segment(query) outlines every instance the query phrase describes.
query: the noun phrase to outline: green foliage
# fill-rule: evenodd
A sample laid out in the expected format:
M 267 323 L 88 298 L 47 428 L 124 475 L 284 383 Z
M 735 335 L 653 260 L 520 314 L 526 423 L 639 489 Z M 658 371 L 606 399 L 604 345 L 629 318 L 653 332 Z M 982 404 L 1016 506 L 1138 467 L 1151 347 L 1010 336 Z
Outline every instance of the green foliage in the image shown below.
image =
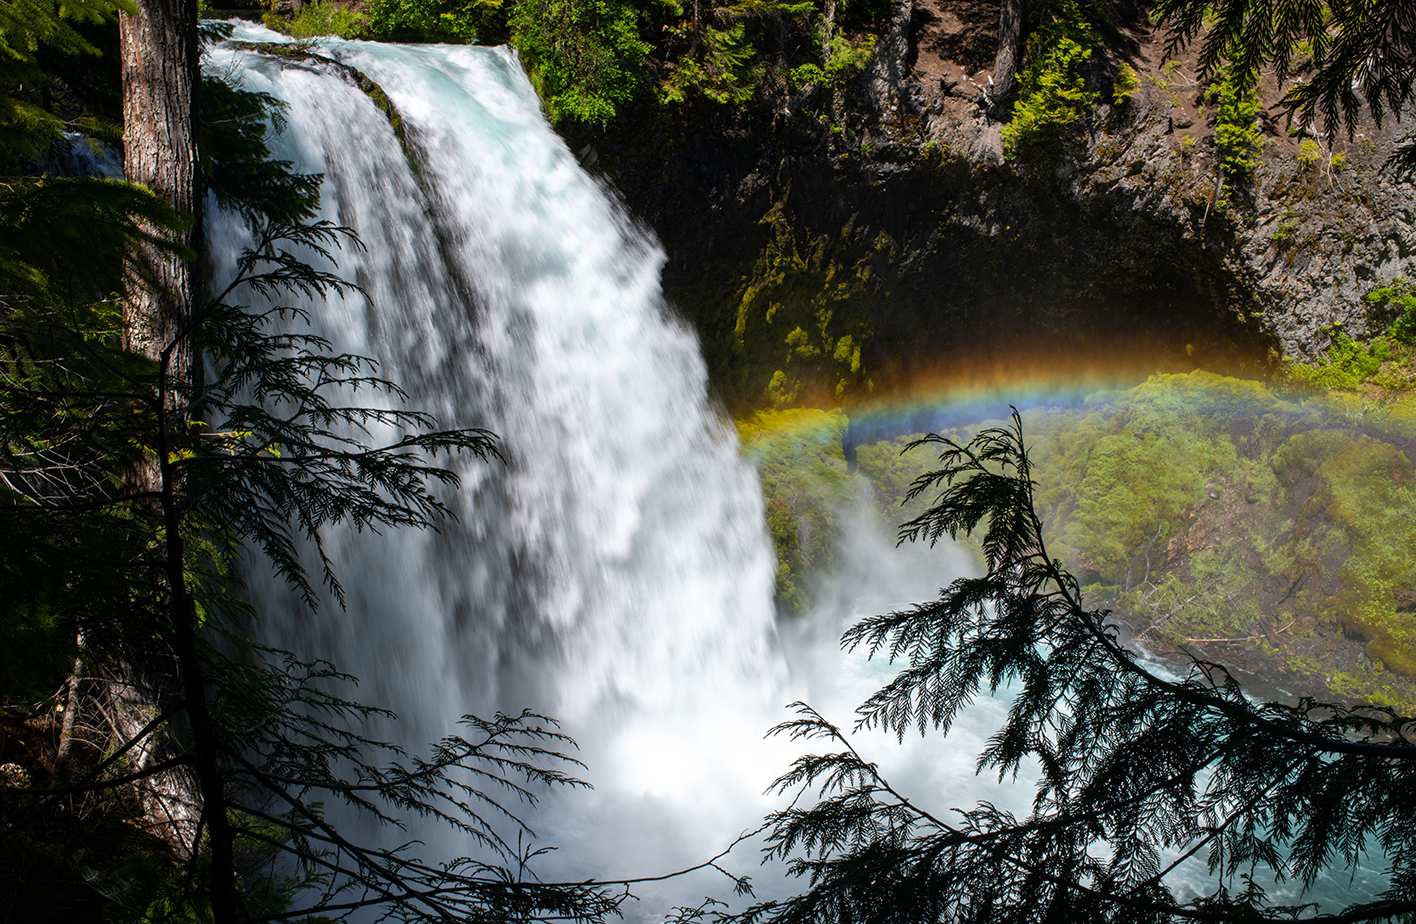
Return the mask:
M 43 58 L 69 58 L 97 56 L 99 48 L 85 34 L 84 25 L 114 23 L 120 10 L 128 7 L 122 0 L 77 0 L 60 4 L 37 0 L 17 0 L 0 5 L 0 175 L 11 175 L 22 169 L 22 165 L 44 156 L 67 127 L 97 128 L 99 124 L 90 113 L 77 112 L 65 114 L 56 111 L 56 99 L 68 95 L 64 84 L 55 82 L 42 63 Z
M 639 9 L 627 0 L 522 0 L 509 15 L 513 41 L 552 121 L 568 117 L 584 122 L 604 122 L 614 116 L 616 105 L 630 99 L 642 80 L 645 58 L 651 48 L 639 35 Z
M 1086 90 L 1085 67 L 1090 62 L 1097 40 L 1096 30 L 1087 22 L 1076 0 L 1067 0 L 1058 4 L 1053 16 L 1028 42 L 1028 65 L 1018 77 L 1019 95 L 1014 105 L 1011 120 L 1001 129 L 1006 157 L 1034 160 L 1046 155 L 1065 135 L 1066 130 L 1094 108 L 1098 100 L 1098 94 Z
M 902 611 L 867 618 L 847 631 L 842 644 L 899 663 L 899 673 L 857 709 L 857 727 L 944 734 L 981 691 L 1007 697 L 1008 713 L 979 756 L 977 765 L 1006 777 L 1034 765 L 1039 775 L 1029 814 L 1018 816 L 990 803 L 945 812 L 926 807 L 936 794 L 903 792 L 835 725 L 806 705 L 774 732 L 833 749 L 799 758 L 775 787 L 796 794 L 791 806 L 772 815 L 767 854 L 807 882 L 802 895 L 762 903 L 735 919 L 756 924 L 869 923 L 946 920 L 966 924 L 1021 924 L 1039 921 L 1147 922 L 1277 920 L 1296 910 L 1276 904 L 1255 881 L 1263 874 L 1310 887 L 1322 877 L 1344 874 L 1379 850 L 1390 862 L 1388 890 L 1349 910 L 1343 920 L 1407 920 L 1416 904 L 1410 867 L 1416 833 L 1405 821 L 1416 807 L 1409 780 L 1416 758 L 1410 718 L 1304 700 L 1295 705 L 1251 700 L 1223 668 L 1198 662 L 1177 681 L 1159 676 L 1119 644 L 1106 611 L 1086 608 L 1077 582 L 1051 555 L 1033 502 L 1033 472 L 1016 412 L 1009 426 L 986 429 L 966 444 L 931 435 L 917 444 L 938 452 L 938 469 L 915 482 L 913 494 L 931 499 L 929 510 L 902 526 L 901 540 L 932 542 L 980 532 L 987 572 L 956 580 L 935 599 Z M 1204 852 L 1209 878 L 1171 877 L 1184 859 Z
M 363 34 L 380 39 L 468 43 L 479 36 L 479 27 L 500 10 L 500 3 L 458 3 L 454 0 L 371 0 L 364 15 L 366 22 L 361 23 L 353 17 L 361 15 L 346 11 L 343 16 L 343 23 L 352 28 L 363 28 Z
M 739 104 L 749 101 L 764 70 L 764 65 L 755 59 L 755 50 L 745 37 L 746 25 L 742 22 L 733 22 L 721 29 L 705 24 L 695 29 L 692 21 L 686 19 L 675 28 L 674 36 L 689 45 L 690 50 L 671 63 L 659 86 L 660 97 L 666 102 L 674 103 L 683 101 L 696 91 L 713 102 Z
M 1269 240 L 1280 249 L 1286 248 L 1291 242 L 1294 234 L 1299 226 L 1296 218 L 1285 218 L 1275 229 Z
M 697 94 L 715 103 L 742 104 L 752 97 L 767 68 L 766 57 L 760 51 L 763 39 L 775 32 L 777 44 L 787 29 L 804 30 L 818 8 L 815 0 L 744 0 L 719 6 L 707 6 L 696 0 L 687 9 L 676 1 L 666 4 L 672 20 L 662 27 L 663 40 L 656 51 L 668 64 L 657 82 L 656 93 L 662 102 L 679 103 Z M 828 77 L 843 79 L 854 65 L 859 47 L 843 39 L 839 53 L 834 42 L 823 68 L 812 61 L 786 70 L 795 92 L 810 84 L 823 85 Z M 872 43 L 869 37 L 859 44 Z
M 1315 141 L 1306 137 L 1301 143 L 1297 158 L 1300 169 L 1309 170 L 1315 167 L 1321 158 L 1321 150 Z
M 1407 346 L 1416 346 L 1416 287 L 1399 277 L 1389 285 L 1377 288 L 1366 294 L 1365 299 L 1372 313 L 1392 318 L 1389 333 L 1390 338 L 1397 343 Z
M 1377 376 L 1386 362 L 1392 358 L 1391 343 L 1383 337 L 1377 337 L 1365 343 L 1354 340 L 1337 326 L 1329 330 L 1331 344 L 1320 359 L 1311 364 L 1286 361 L 1285 369 L 1290 379 L 1301 386 L 1321 390 L 1356 389 Z
M 333 36 L 349 39 L 365 39 L 462 44 L 477 41 L 504 41 L 507 33 L 507 10 L 503 0 L 372 0 L 366 5 L 338 5 L 331 0 L 317 0 L 306 4 L 299 15 L 288 20 L 274 14 L 267 14 L 264 19 L 268 26 L 300 39 Z
M 265 141 L 270 126 L 283 126 L 284 111 L 279 102 L 266 94 L 237 89 L 217 78 L 203 81 L 201 100 L 201 123 L 198 130 L 201 165 L 207 190 L 222 207 L 236 211 L 253 220 L 291 224 L 312 217 L 318 204 L 320 177 L 294 173 L 290 163 L 271 158 Z
M 808 62 L 788 70 L 788 76 L 793 92 L 800 92 L 811 85 L 822 86 L 827 85 L 829 81 L 826 73 L 820 66 L 815 63 Z
M 1112 97 L 1113 104 L 1120 105 L 1130 100 L 1132 95 L 1139 85 L 1139 78 L 1137 72 L 1130 64 L 1122 63 L 1118 68 L 1113 80 Z
M 1237 185 L 1246 181 L 1257 167 L 1264 137 L 1257 118 L 1261 108 L 1256 83 L 1245 79 L 1239 70 L 1225 67 L 1218 71 L 1218 80 L 1206 91 L 1206 99 L 1217 106 L 1214 138 L 1222 172 L 1229 183 Z
M 839 83 L 861 72 L 868 64 L 875 50 L 876 36 L 866 35 L 853 42 L 844 35 L 838 34 L 832 36 L 829 55 L 825 64 L 825 72 Z
M 823 64 L 808 62 L 788 70 L 788 77 L 794 92 L 800 92 L 809 86 L 840 88 L 853 77 L 864 69 L 874 52 L 876 37 L 868 34 L 853 43 L 846 35 L 836 34 L 830 40 L 829 51 Z
M 347 39 L 363 38 L 370 30 L 370 14 L 350 8 L 337 6 L 329 0 L 318 0 L 305 4 L 299 15 L 286 23 L 282 23 L 282 30 L 296 38 L 303 39 L 325 36 L 336 36 Z M 386 22 L 390 17 L 386 2 L 370 4 L 370 11 L 379 11 L 382 20 Z

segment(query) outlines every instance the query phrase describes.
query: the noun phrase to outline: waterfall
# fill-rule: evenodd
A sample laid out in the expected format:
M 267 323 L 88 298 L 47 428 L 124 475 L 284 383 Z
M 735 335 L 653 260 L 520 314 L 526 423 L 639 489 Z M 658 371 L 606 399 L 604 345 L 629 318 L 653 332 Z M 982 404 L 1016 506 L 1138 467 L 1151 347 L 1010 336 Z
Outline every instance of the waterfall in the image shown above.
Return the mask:
M 581 745 L 586 777 L 597 789 L 550 796 L 530 821 L 559 851 L 538 861 L 546 880 L 656 875 L 704 861 L 753 826 L 772 805 L 762 791 L 796 756 L 791 742 L 760 739 L 793 699 L 806 699 L 837 723 L 894 673 L 889 663 L 842 655 L 835 643 L 845 622 L 932 596 L 969 563 L 950 547 L 895 549 L 888 531 L 864 517 L 851 521 L 838 572 L 819 592 L 820 611 L 777 634 L 772 602 L 774 568 L 754 473 L 738 457 L 737 437 L 710 402 L 697 341 L 660 296 L 661 249 L 580 166 L 547 124 L 517 60 L 507 49 L 338 43 L 328 52 L 376 80 L 401 113 L 406 152 L 382 111 L 336 71 L 226 47 L 213 50 L 207 64 L 285 102 L 287 129 L 275 138 L 275 155 L 324 177 L 322 217 L 355 230 L 364 246 L 339 253 L 337 271 L 364 291 L 308 305 L 315 329 L 338 350 L 371 356 L 408 392 L 408 406 L 432 412 L 447 426 L 481 426 L 500 434 L 507 462 L 463 464 L 461 491 L 446 497 L 459 517 L 437 532 L 329 533 L 325 544 L 348 594 L 346 610 L 327 602 L 316 615 L 296 606 L 280 581 L 251 576 L 251 593 L 269 641 L 308 657 L 326 657 L 361 679 L 360 699 L 398 712 L 399 723 L 370 731 L 412 749 L 454 730 L 459 716 L 531 708 L 558 717 Z M 982 699 L 945 739 L 863 732 L 853 739 L 900 786 L 938 814 L 985 799 L 1025 813 L 1031 791 L 974 775 L 973 761 L 1008 707 L 1003 700 Z M 670 907 L 731 891 L 720 875 L 636 888 L 645 901 L 625 908 L 631 920 L 660 920 Z M 247 235 L 238 219 L 213 209 L 208 228 L 216 275 L 229 274 Z M 730 866 L 754 877 L 759 897 L 781 897 L 805 886 L 773 868 L 760 872 L 752 846 L 735 851 Z M 419 837 L 435 860 L 461 856 L 470 849 L 451 832 L 416 828 L 398 838 Z M 238 37 L 268 41 L 279 36 L 245 25 Z
M 322 217 L 354 229 L 364 246 L 338 253 L 338 272 L 365 292 L 310 305 L 314 328 L 337 349 L 376 357 L 383 375 L 406 388 L 408 406 L 433 412 L 444 426 L 484 426 L 500 435 L 506 464 L 471 461 L 461 467 L 462 489 L 448 498 L 459 517 L 436 532 L 375 535 L 333 530 L 326 543 L 348 597 L 345 611 L 327 603 L 316 616 L 297 609 L 278 580 L 251 581 L 270 641 L 308 656 L 324 656 L 361 679 L 360 699 L 396 710 L 402 722 L 387 733 L 410 748 L 452 731 L 461 714 L 534 709 L 559 718 L 580 743 L 595 794 L 575 796 L 577 808 L 542 818 L 538 828 L 564 849 L 549 862 L 568 876 L 650 874 L 704 860 L 761 817 L 761 790 L 784 764 L 721 742 L 725 730 L 756 741 L 792 696 L 774 625 L 772 556 L 753 470 L 739 459 L 735 432 L 710 402 L 696 337 L 665 304 L 658 288 L 662 251 L 579 165 L 548 125 L 515 56 L 504 48 L 346 44 L 329 52 L 377 81 L 402 114 L 407 155 L 384 113 L 336 71 L 227 48 L 214 51 L 208 64 L 284 101 L 287 127 L 275 140 L 275 155 L 324 177 Z M 228 273 L 245 238 L 238 220 L 217 213 L 209 223 L 215 263 Z M 271 40 L 267 31 L 245 26 L 237 37 Z M 684 824 L 700 832 L 695 844 L 681 836 Z M 460 844 L 433 845 L 456 857 Z

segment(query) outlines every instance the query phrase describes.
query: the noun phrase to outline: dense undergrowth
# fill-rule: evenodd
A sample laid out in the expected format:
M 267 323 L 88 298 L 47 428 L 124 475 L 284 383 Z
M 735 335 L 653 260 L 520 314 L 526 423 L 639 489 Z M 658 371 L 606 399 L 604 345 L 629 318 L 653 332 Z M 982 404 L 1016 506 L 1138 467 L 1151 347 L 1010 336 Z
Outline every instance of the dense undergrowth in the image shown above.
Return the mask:
M 722 104 L 744 104 L 760 93 L 798 97 L 823 89 L 836 94 L 868 67 L 880 36 L 889 26 L 886 0 L 745 0 L 715 5 L 696 0 L 359 0 L 313 0 L 291 18 L 268 12 L 266 24 L 302 39 L 331 35 L 345 38 L 408 41 L 508 43 L 516 47 L 552 121 L 607 122 L 625 104 L 638 97 L 669 105 L 696 98 Z M 1109 75 L 1119 102 L 1134 85 L 1134 72 L 1105 53 L 1120 35 L 1110 5 L 1092 0 L 1056 0 L 1026 5 L 1024 63 L 1016 96 L 999 101 L 1004 119 L 1004 149 L 1011 158 L 1035 159 L 1066 139 L 1069 128 L 1087 116 L 1102 98 L 1095 86 L 1097 64 Z
M 1053 547 L 1095 596 L 1107 600 L 1143 645 L 1203 650 L 1301 690 L 1327 689 L 1339 697 L 1366 699 L 1409 711 L 1416 702 L 1416 518 L 1416 480 L 1408 454 L 1416 444 L 1416 392 L 1313 392 L 1198 372 L 1185 375 L 1158 375 L 1130 390 L 1092 395 L 1080 409 L 1034 410 L 1023 414 L 1038 483 L 1036 498 Z M 847 474 L 838 435 L 847 423 L 839 412 L 795 411 L 763 413 L 741 427 L 746 455 L 760 466 L 770 528 L 779 552 L 779 593 L 784 607 L 809 612 L 813 574 L 829 567 L 845 498 L 864 491 L 891 526 L 910 518 L 928 498 L 900 507 L 911 483 L 937 463 L 925 450 L 906 451 L 912 436 L 858 447 L 855 478 Z M 965 438 L 976 426 L 944 433 Z
M 841 86 L 869 62 L 876 21 L 887 5 L 880 0 L 857 0 L 826 5 L 819 0 L 742 0 L 724 5 L 636 0 L 372 0 L 366 4 L 315 0 L 289 20 L 272 13 L 265 16 L 266 23 L 299 38 L 333 35 L 345 38 L 408 41 L 511 43 L 518 51 L 552 121 L 607 122 L 627 102 L 641 96 L 665 105 L 695 98 L 723 104 L 743 104 L 753 97 L 768 74 L 795 93 L 809 86 Z

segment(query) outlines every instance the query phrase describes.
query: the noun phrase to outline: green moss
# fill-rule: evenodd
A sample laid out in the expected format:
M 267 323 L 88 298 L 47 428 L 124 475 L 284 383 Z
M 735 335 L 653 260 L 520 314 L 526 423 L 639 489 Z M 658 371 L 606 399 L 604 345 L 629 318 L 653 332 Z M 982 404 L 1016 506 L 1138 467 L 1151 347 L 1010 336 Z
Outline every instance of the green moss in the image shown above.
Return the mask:
M 747 388 L 746 400 L 760 404 L 764 396 L 774 407 L 798 401 L 830 405 L 870 389 L 869 370 L 863 366 L 862 351 L 873 335 L 872 317 L 877 308 L 873 284 L 874 266 L 891 262 L 895 247 L 887 237 L 864 242 L 853 238 L 848 227 L 837 237 L 807 234 L 795 227 L 780 204 L 763 220 L 772 232 L 743 286 L 736 307 L 734 346 L 738 365 L 772 371 Z
M 1180 645 L 1208 638 L 1237 638 L 1266 653 L 1279 668 L 1308 663 L 1285 646 L 1292 640 L 1313 638 L 1312 624 L 1362 640 L 1367 657 L 1385 671 L 1381 685 L 1361 687 L 1367 674 L 1349 672 L 1338 696 L 1366 689 L 1373 698 L 1410 696 L 1416 671 L 1416 558 L 1416 472 L 1400 448 L 1383 440 L 1416 435 L 1416 394 L 1383 404 L 1343 391 L 1291 401 L 1263 383 L 1194 373 L 1154 377 L 1134 389 L 1092 396 L 1080 410 L 1036 410 L 1024 414 L 1037 487 L 1035 495 L 1054 554 L 1061 554 L 1093 594 L 1101 594 L 1150 636 Z M 896 523 L 919 512 L 897 507 L 915 478 L 935 466 L 928 455 L 899 455 L 908 437 L 857 449 L 858 467 Z M 1268 632 L 1282 630 L 1275 647 Z
M 802 409 L 778 411 L 763 411 L 737 423 L 744 457 L 756 466 L 762 488 L 767 526 L 777 554 L 777 599 L 784 608 L 799 613 L 809 609 L 811 579 L 830 572 L 840 537 L 839 513 L 854 497 L 854 489 L 841 446 L 848 420 L 842 412 Z

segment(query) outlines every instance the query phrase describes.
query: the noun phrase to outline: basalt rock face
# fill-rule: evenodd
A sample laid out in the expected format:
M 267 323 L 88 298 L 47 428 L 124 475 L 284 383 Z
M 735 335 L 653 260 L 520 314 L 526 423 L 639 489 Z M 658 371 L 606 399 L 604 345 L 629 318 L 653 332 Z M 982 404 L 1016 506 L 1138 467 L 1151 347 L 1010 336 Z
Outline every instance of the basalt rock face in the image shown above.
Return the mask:
M 714 384 L 730 406 L 854 401 L 922 373 L 948 374 L 1026 357 L 1068 363 L 1136 356 L 1145 368 L 1260 370 L 1282 355 L 1309 359 L 1326 346 L 1331 324 L 1359 334 L 1371 329 L 1362 294 L 1399 276 L 1416 277 L 1408 242 L 1416 214 L 1416 191 L 1378 173 L 1397 133 L 1371 129 L 1332 148 L 1289 135 L 1272 115 L 1264 118 L 1267 141 L 1255 178 L 1239 189 L 1218 186 L 1211 107 L 1183 66 L 1160 67 L 1159 41 L 1142 36 L 1126 55 L 1139 75 L 1137 87 L 1117 100 L 1109 76 L 1115 64 L 1098 61 L 1094 88 L 1108 101 L 1033 163 L 1004 162 L 997 109 L 989 110 L 986 72 L 968 72 L 978 42 L 931 40 L 928 14 L 916 0 L 904 80 L 889 81 L 902 68 L 880 60 L 850 85 L 789 90 L 765 84 L 750 106 L 630 107 L 607 127 L 563 126 L 572 147 L 619 192 L 630 211 L 653 227 L 668 253 L 663 279 L 669 300 L 698 329 Z M 954 47 L 963 63 L 940 56 Z

